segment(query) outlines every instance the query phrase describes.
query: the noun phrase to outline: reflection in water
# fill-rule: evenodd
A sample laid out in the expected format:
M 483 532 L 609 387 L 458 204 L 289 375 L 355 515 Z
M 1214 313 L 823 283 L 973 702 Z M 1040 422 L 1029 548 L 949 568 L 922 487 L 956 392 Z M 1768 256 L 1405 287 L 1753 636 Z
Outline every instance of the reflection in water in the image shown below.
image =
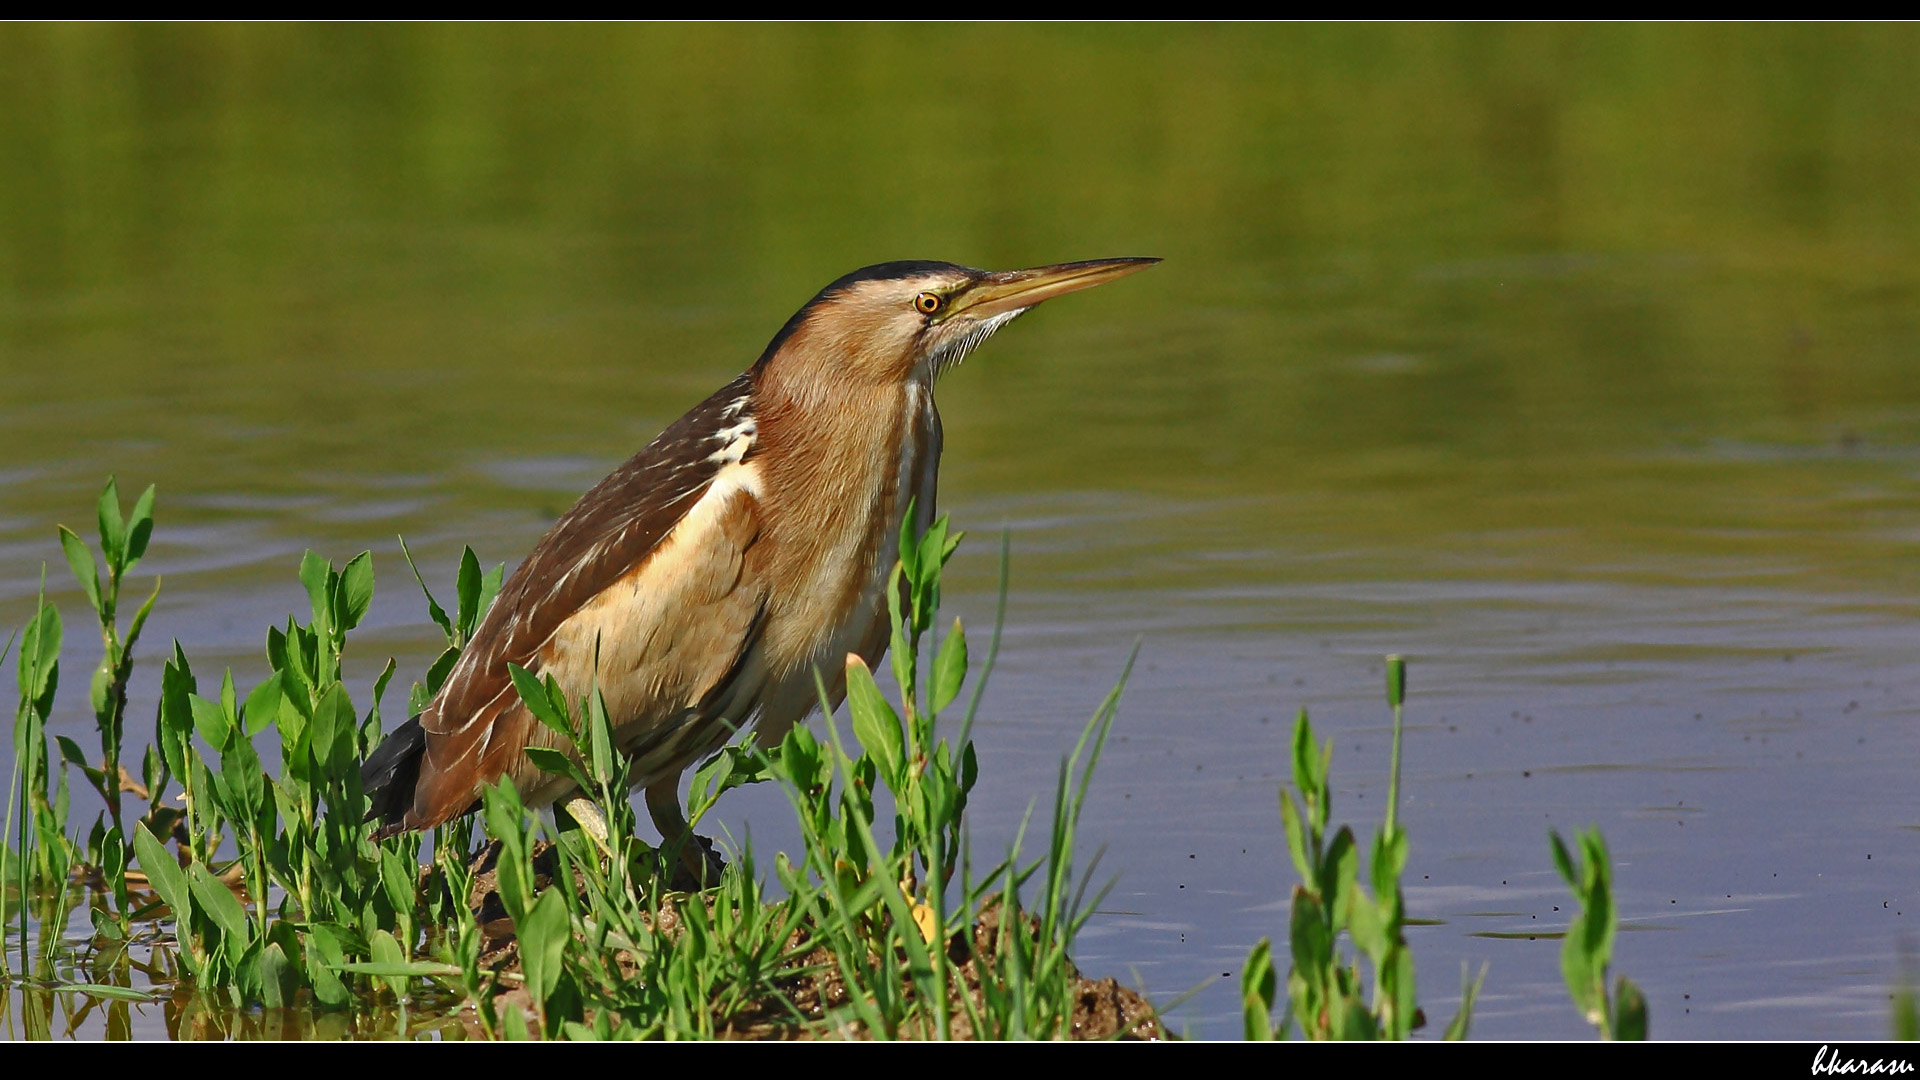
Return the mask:
M 1447 1015 L 1457 962 L 1491 960 L 1479 1034 L 1581 1036 L 1558 980 L 1547 826 L 1601 823 L 1616 855 L 1625 920 L 1618 963 L 1648 991 L 1656 1036 L 1878 1037 L 1917 860 L 1911 787 L 1920 387 L 1915 371 L 1918 34 L 1907 27 L 17 27 L 0 41 L 0 624 L 23 620 L 41 576 L 68 613 L 81 602 L 54 559 L 53 522 L 80 518 L 104 474 L 161 488 L 151 570 L 167 580 L 149 635 L 257 679 L 261 633 L 294 605 L 299 552 L 373 549 L 382 587 L 361 649 L 419 672 L 434 638 L 404 580 L 395 532 L 443 578 L 463 543 L 512 562 L 578 493 L 750 358 L 819 281 L 887 257 L 1020 266 L 1127 250 L 1166 256 L 1150 285 L 1035 314 L 943 387 L 946 504 L 975 537 L 956 564 L 951 603 L 976 626 L 989 617 L 995 529 L 1013 530 L 1015 610 L 987 724 L 976 844 L 1002 845 L 1139 634 L 1146 648 L 1087 817 L 1121 880 L 1081 960 L 1167 997 L 1207 984 L 1176 1018 L 1202 1035 L 1237 1032 L 1237 964 L 1256 937 L 1283 933 L 1288 875 L 1273 798 L 1294 706 L 1336 737 L 1337 812 L 1364 823 L 1383 792 L 1385 719 L 1372 666 L 1385 651 L 1414 656 L 1405 818 L 1412 833 L 1414 942 L 1429 1013 Z M 721 806 L 731 829 L 778 848 L 779 802 L 747 790 Z M 174 1031 L 158 1005 L 88 1013 L 80 1033 Z M 83 678 L 68 679 L 56 724 L 87 725 Z M 58 1034 L 74 1006 L 31 996 Z

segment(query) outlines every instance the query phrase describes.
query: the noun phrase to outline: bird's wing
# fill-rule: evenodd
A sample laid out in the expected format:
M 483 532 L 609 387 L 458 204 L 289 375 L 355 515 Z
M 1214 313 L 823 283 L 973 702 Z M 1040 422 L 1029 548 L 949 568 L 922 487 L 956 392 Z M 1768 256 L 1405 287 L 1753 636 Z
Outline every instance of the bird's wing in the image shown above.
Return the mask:
M 607 599 L 640 584 L 646 568 L 697 506 L 729 511 L 713 517 L 750 545 L 758 526 L 740 520 L 732 498 L 708 499 L 711 494 L 730 496 L 743 486 L 739 475 L 753 457 L 757 427 L 751 411 L 750 385 L 744 374 L 697 406 L 580 499 L 537 544 L 504 585 L 439 692 L 420 717 L 428 742 L 409 825 L 422 828 L 465 811 L 481 785 L 496 780 L 502 771 L 503 747 L 517 759 L 529 733 L 495 729 L 525 715 L 511 686 L 508 663 L 536 670 L 553 661 L 556 635 L 597 622 L 596 614 L 617 614 Z

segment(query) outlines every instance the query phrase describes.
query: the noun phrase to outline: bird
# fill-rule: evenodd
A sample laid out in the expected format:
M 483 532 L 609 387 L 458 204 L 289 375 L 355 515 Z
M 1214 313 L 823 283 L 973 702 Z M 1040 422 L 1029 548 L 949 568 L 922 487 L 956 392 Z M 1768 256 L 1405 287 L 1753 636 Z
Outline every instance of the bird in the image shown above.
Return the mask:
M 526 750 L 539 746 L 569 752 L 517 697 L 508 664 L 554 679 L 574 702 L 597 686 L 604 698 L 612 736 L 663 840 L 685 843 L 689 832 L 677 793 L 683 771 L 750 727 L 759 745 L 776 745 L 820 703 L 817 676 L 834 708 L 844 699 L 844 658 L 853 653 L 876 669 L 891 637 L 885 593 L 898 536 L 910 506 L 916 531 L 933 521 L 943 432 L 934 394 L 936 379 L 1006 324 L 1048 299 L 1113 281 L 1159 262 L 1158 258 L 1109 258 L 994 273 L 941 261 L 895 261 L 868 266 L 830 282 L 786 321 L 750 368 L 698 404 L 578 500 L 535 545 L 501 588 L 434 697 L 370 753 L 360 773 L 376 838 L 432 828 L 477 810 L 483 788 L 508 777 L 529 807 L 580 796 L 570 779 L 538 769 Z

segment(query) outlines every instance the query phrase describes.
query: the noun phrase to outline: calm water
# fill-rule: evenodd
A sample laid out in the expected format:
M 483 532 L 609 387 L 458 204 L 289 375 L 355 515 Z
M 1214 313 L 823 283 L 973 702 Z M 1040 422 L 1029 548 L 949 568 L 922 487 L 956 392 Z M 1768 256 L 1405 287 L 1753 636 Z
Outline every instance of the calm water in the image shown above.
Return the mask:
M 1616 964 L 1646 988 L 1656 1037 L 1878 1037 L 1902 950 L 1920 945 L 1920 662 L 1920 33 L 1908 27 L 972 27 L 9 27 L 0 29 L 0 624 L 25 619 L 42 570 L 70 625 L 63 730 L 86 735 L 84 602 L 60 565 L 53 524 L 83 525 L 103 476 L 160 487 L 157 536 L 143 571 L 165 576 L 146 655 L 177 636 L 202 668 L 261 677 L 264 627 L 305 603 L 292 571 L 307 546 L 341 559 L 371 547 L 382 589 L 360 647 L 365 678 L 388 653 L 417 678 L 436 639 L 397 555 L 403 533 L 435 583 L 449 581 L 461 543 L 511 564 L 579 492 L 747 362 L 818 285 L 866 262 L 928 256 L 995 268 L 1118 254 L 1165 256 L 1153 273 L 1048 306 L 998 338 L 944 384 L 946 509 L 976 536 L 956 562 L 949 604 L 978 628 L 990 621 L 997 531 L 1011 530 L 1014 581 L 1008 640 L 982 727 L 976 844 L 1000 848 L 1139 638 L 1143 653 L 1084 825 L 1118 882 L 1080 951 L 1083 968 L 1140 983 L 1159 1000 L 1205 985 L 1173 1018 L 1197 1035 L 1237 1035 L 1239 961 L 1261 935 L 1284 936 L 1290 875 L 1274 799 L 1295 708 L 1335 738 L 1336 815 L 1372 828 L 1388 769 L 1379 655 L 1413 658 L 1403 817 L 1412 832 L 1413 943 L 1429 1015 L 1450 1016 L 1461 964 L 1491 964 L 1475 1030 L 1482 1037 L 1581 1036 L 1549 939 L 1567 918 L 1544 832 L 1598 822 L 1613 846 L 1624 927 Z M 777 795 L 731 795 L 718 816 L 764 849 L 785 843 Z M 158 675 L 135 684 L 142 730 Z M 164 1035 L 157 1006 L 132 1029 Z

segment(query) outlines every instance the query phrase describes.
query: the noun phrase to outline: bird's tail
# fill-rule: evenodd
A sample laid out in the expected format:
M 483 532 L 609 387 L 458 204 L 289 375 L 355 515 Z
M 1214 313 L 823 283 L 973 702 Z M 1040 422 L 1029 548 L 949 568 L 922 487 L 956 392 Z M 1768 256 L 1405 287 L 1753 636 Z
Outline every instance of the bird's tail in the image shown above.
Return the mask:
M 424 731 L 416 715 L 394 730 L 368 757 L 361 767 L 362 788 L 369 801 L 367 820 L 379 822 L 376 837 L 394 835 L 405 830 L 404 818 L 413 805 L 425 744 Z

